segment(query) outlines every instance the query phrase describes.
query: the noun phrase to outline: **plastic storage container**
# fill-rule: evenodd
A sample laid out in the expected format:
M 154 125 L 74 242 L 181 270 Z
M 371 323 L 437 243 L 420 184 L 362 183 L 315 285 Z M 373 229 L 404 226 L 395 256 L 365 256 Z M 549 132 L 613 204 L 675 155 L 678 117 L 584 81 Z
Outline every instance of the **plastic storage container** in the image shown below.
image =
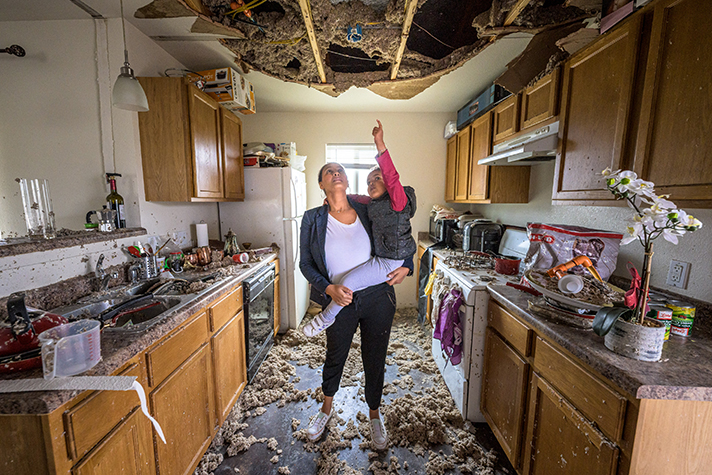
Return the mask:
M 41 347 L 44 378 L 49 379 L 74 375 L 85 372 L 97 364 L 101 357 L 100 342 L 100 323 L 95 320 L 82 320 L 61 325 L 46 330 L 39 335 Z

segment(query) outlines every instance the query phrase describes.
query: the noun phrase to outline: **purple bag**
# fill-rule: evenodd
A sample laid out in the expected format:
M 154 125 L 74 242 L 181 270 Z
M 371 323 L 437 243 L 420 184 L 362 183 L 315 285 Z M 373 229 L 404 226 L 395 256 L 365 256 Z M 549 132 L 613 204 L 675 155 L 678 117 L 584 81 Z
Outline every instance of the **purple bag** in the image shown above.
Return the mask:
M 462 293 L 459 289 L 451 289 L 442 301 L 438 315 L 438 319 L 435 325 L 433 337 L 441 341 L 441 349 L 446 354 L 446 359 L 454 365 L 458 365 L 461 361 L 462 355 L 462 323 L 460 318 L 459 309 L 463 302 Z

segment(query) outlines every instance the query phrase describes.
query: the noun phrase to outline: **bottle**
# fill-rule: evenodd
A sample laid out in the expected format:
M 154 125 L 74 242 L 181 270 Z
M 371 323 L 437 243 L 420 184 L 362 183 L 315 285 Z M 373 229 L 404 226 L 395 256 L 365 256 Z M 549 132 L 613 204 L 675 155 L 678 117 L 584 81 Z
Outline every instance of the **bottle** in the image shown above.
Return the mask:
M 106 177 L 111 189 L 111 193 L 106 197 L 108 208 L 116 211 L 115 224 L 115 228 L 126 228 L 126 218 L 124 208 L 124 198 L 117 192 L 116 177 L 121 177 L 121 174 L 115 173 L 106 173 Z

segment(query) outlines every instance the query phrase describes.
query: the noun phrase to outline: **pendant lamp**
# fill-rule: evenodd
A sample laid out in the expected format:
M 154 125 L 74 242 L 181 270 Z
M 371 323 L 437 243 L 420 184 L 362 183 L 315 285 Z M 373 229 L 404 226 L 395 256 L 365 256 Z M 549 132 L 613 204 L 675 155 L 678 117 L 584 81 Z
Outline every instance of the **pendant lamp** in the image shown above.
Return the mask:
M 121 15 L 125 61 L 120 70 L 121 72 L 113 86 L 112 101 L 113 106 L 121 109 L 133 111 L 144 112 L 149 110 L 147 99 L 145 93 L 137 79 L 135 78 L 133 69 L 129 66 L 128 53 L 126 43 L 123 4 L 123 0 L 120 0 L 121 10 Z

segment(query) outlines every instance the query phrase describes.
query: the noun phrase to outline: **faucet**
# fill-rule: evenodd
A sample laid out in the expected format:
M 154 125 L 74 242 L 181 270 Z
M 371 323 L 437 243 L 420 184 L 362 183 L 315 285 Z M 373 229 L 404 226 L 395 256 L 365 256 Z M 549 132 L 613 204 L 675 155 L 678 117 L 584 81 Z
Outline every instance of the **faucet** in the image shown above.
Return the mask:
M 105 271 L 102 265 L 105 257 L 103 253 L 99 257 L 96 264 L 95 273 L 96 277 L 100 279 L 100 291 L 104 291 L 108 289 L 108 286 L 110 279 L 114 278 L 114 279 L 118 278 L 118 272 L 115 271 L 109 274 Z

